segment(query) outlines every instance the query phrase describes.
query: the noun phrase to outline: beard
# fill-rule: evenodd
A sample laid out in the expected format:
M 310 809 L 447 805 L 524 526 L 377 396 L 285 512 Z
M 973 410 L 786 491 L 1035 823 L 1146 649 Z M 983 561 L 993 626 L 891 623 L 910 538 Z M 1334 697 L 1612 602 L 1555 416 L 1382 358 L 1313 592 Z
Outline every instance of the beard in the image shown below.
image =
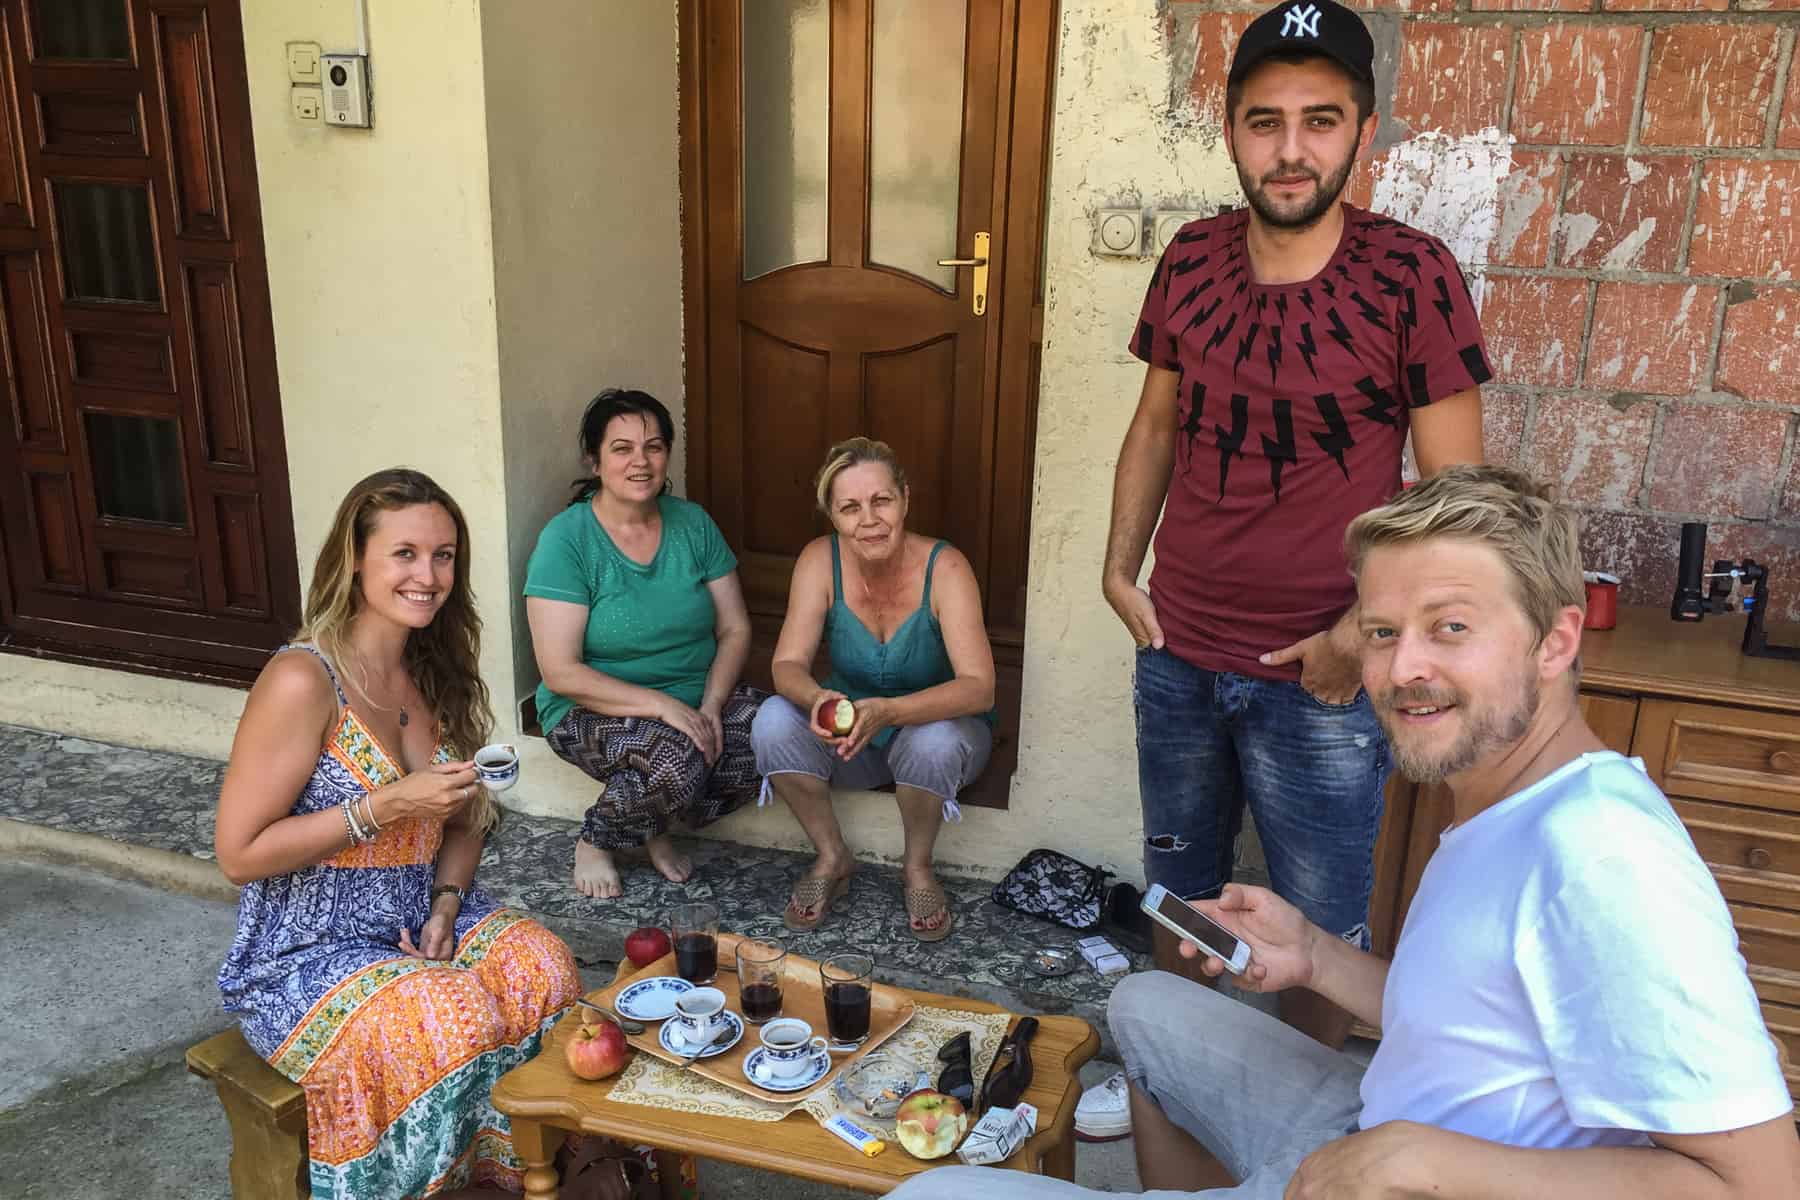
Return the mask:
M 1393 688 L 1374 698 L 1378 718 L 1383 727 L 1396 766 L 1408 779 L 1421 784 L 1437 784 L 1522 740 L 1540 704 L 1541 690 L 1536 679 L 1523 671 L 1509 693 L 1517 698 L 1507 707 L 1470 708 L 1467 696 L 1450 688 Z M 1406 730 L 1398 717 L 1401 708 L 1454 705 L 1463 718 L 1463 730 L 1449 747 L 1436 753 L 1406 743 Z
M 1347 185 L 1349 175 L 1355 164 L 1355 149 L 1340 166 L 1324 177 L 1311 169 L 1280 161 L 1259 180 L 1253 182 L 1241 165 L 1235 164 L 1240 184 L 1252 209 L 1267 225 L 1286 230 L 1304 230 L 1316 224 L 1331 208 Z M 1309 200 L 1282 203 L 1271 198 L 1265 188 L 1269 180 L 1278 176 L 1289 176 L 1301 173 L 1314 180 L 1316 188 Z

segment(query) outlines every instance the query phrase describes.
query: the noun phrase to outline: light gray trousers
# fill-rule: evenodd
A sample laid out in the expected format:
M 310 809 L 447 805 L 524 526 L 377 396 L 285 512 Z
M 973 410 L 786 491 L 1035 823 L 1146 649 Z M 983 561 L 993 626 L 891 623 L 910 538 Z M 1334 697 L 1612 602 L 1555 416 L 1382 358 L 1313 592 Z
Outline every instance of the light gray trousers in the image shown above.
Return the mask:
M 1236 1200 L 1280 1200 L 1297 1166 L 1318 1147 L 1354 1131 L 1361 1110 L 1360 1087 L 1364 1066 L 1348 1055 L 1327 1048 L 1263 1012 L 1168 972 L 1153 972 L 1129 976 L 1114 989 L 1106 1017 L 1132 1083 L 1153 1098 L 1167 1116 L 1209 1149 L 1241 1182 L 1236 1188 L 1142 1193 L 1146 1197 L 1230 1197 Z M 914 1178 L 889 1194 L 895 1200 L 1071 1200 L 1108 1195 L 1059 1180 L 989 1167 L 939 1167 Z

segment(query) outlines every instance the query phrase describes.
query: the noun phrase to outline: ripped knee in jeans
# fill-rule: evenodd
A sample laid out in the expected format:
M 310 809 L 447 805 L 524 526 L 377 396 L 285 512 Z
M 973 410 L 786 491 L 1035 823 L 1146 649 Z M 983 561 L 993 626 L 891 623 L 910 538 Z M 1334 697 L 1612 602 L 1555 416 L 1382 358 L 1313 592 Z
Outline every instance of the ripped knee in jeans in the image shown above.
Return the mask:
M 1173 834 L 1162 834 L 1146 837 L 1146 844 L 1154 851 L 1176 853 L 1186 850 L 1190 844 L 1188 840 Z

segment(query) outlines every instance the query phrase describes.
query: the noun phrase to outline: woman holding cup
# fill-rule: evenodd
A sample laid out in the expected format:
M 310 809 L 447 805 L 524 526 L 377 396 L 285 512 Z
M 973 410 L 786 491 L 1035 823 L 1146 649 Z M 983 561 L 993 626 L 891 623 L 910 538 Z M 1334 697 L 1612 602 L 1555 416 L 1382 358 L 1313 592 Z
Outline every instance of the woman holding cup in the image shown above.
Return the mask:
M 248 1044 L 305 1091 L 313 1197 L 428 1195 L 472 1185 L 517 1191 L 522 1183 L 506 1119 L 487 1102 L 498 1076 L 536 1053 L 544 1033 L 582 989 L 570 951 L 553 934 L 521 913 L 500 908 L 472 885 L 495 809 L 467 755 L 492 729 L 487 692 L 478 673 L 480 624 L 469 585 L 469 538 L 463 514 L 448 494 L 416 470 L 393 469 L 363 479 L 344 499 L 315 565 L 302 630 L 267 664 L 245 704 L 219 800 L 215 834 L 217 862 L 241 891 L 236 937 L 218 978 L 226 1010 L 237 1015 Z
M 539 717 L 553 751 L 603 784 L 576 845 L 574 879 L 577 891 L 594 898 L 617 898 L 624 891 L 612 853 L 642 847 L 659 873 L 674 883 L 686 882 L 693 868 L 667 834 L 677 820 L 697 828 L 754 798 L 760 785 L 748 732 L 764 693 L 739 683 L 752 632 L 732 553 L 711 518 L 700 506 L 667 494 L 667 469 L 675 434 L 669 410 L 645 392 L 607 389 L 587 405 L 578 437 L 592 476 L 577 482 L 572 503 L 546 525 L 529 562 L 525 594 L 534 651 L 542 682 L 536 695 Z

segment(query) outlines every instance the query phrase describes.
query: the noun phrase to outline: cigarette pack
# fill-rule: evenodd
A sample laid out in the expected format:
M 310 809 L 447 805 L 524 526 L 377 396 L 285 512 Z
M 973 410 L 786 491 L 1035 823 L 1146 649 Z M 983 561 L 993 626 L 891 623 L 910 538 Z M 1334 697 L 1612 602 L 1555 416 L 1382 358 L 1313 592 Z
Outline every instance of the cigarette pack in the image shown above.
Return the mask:
M 1079 949 L 1085 950 L 1090 947 L 1111 947 L 1108 939 L 1100 935 L 1092 935 L 1078 940 L 1076 944 Z
M 1128 972 L 1130 968 L 1129 959 L 1123 954 L 1115 952 L 1100 956 L 1092 965 L 1098 974 L 1105 976 Z
M 1083 958 L 1089 965 L 1098 969 L 1098 961 L 1105 956 L 1118 955 L 1118 949 L 1104 937 L 1099 938 L 1085 939 L 1082 943 L 1078 943 Z
M 1013 1154 L 1036 1129 L 1037 1111 L 1031 1104 L 1022 1103 L 1011 1109 L 991 1108 L 968 1133 L 957 1152 L 960 1159 L 968 1165 L 983 1165 L 1003 1162 Z

